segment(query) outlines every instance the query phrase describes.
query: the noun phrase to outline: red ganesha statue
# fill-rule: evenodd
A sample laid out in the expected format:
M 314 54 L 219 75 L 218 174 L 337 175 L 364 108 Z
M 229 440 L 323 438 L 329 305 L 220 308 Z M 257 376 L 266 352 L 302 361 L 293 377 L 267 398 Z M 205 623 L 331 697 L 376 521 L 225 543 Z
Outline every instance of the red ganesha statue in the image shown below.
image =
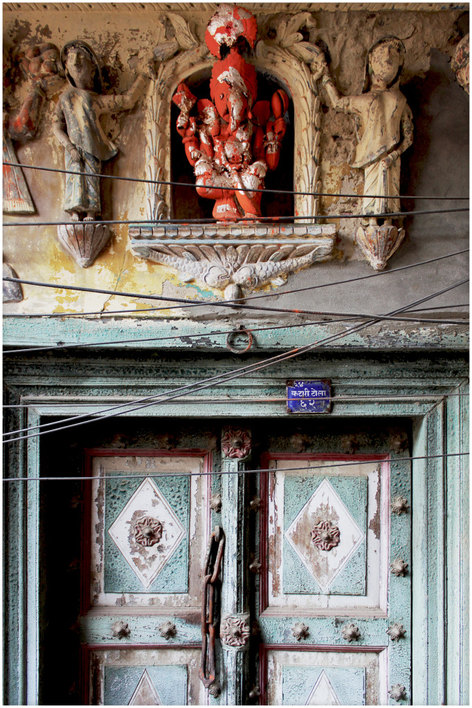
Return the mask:
M 279 161 L 281 145 L 286 129 L 284 116 L 288 108 L 288 95 L 281 89 L 276 90 L 270 100 L 257 100 L 257 80 L 255 67 L 246 61 L 242 53 L 245 47 L 254 48 L 258 28 L 254 16 L 244 8 L 223 5 L 211 19 L 207 28 L 205 39 L 210 52 L 218 59 L 213 68 L 210 83 L 210 99 L 196 99 L 185 83 L 180 83 L 173 97 L 173 102 L 181 109 L 177 121 L 177 131 L 181 135 L 187 158 L 194 169 L 197 192 L 200 196 L 215 200 L 212 216 L 219 221 L 257 220 L 261 215 L 261 197 L 267 170 L 275 170 Z

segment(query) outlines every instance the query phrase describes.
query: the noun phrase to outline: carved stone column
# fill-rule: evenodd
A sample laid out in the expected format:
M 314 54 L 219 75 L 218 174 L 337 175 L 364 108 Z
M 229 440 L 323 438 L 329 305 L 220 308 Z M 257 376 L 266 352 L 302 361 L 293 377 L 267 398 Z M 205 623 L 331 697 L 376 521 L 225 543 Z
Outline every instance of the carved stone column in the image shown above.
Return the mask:
M 247 653 L 250 637 L 250 625 L 246 591 L 247 585 L 246 520 L 246 507 L 245 476 L 243 472 L 251 452 L 251 439 L 249 430 L 228 427 L 223 430 L 222 437 L 222 522 L 226 537 L 225 551 L 224 555 L 220 634 L 222 651 L 222 666 L 220 671 L 222 695 L 222 703 L 228 705 L 241 705 L 248 702 L 245 694 L 246 678 L 248 670 Z

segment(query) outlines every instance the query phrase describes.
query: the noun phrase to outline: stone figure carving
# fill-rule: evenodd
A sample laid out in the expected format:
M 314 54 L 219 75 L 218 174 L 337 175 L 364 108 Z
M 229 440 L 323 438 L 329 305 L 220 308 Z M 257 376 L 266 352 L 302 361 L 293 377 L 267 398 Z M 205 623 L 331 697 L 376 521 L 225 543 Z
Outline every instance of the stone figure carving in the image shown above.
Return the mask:
M 63 82 L 59 68 L 59 50 L 53 43 L 44 43 L 17 50 L 13 63 L 19 68 L 28 83 L 26 95 L 19 109 L 11 115 L 8 109 L 4 108 L 3 117 L 3 156 L 4 162 L 18 163 L 14 142 L 24 143 L 36 136 L 39 126 L 44 102 L 62 88 Z M 3 165 L 3 212 L 10 214 L 33 214 L 36 210 L 21 167 L 8 165 Z
M 257 34 L 256 18 L 248 11 L 240 7 L 221 6 L 209 22 L 205 37 L 208 50 L 218 59 L 212 70 L 210 85 L 210 99 L 197 99 L 185 83 L 180 83 L 172 100 L 181 110 L 177 121 L 177 131 L 181 135 L 187 158 L 194 169 L 198 195 L 215 200 L 212 217 L 223 222 L 258 219 L 261 215 L 261 192 L 267 170 L 273 170 L 278 166 L 281 145 L 286 129 L 284 115 L 288 108 L 288 95 L 281 89 L 276 90 L 270 100 L 257 100 L 257 80 L 255 67 L 244 59 L 243 52 L 244 40 L 253 49 Z M 196 105 L 196 116 L 191 114 Z
M 54 134 L 64 148 L 66 170 L 73 172 L 86 172 L 86 175 L 66 174 L 64 210 L 70 214 L 72 220 L 85 222 L 97 220 L 101 213 L 100 186 L 101 163 L 114 157 L 119 150 L 105 134 L 100 121 L 100 115 L 131 109 L 137 101 L 148 78 L 139 74 L 129 90 L 120 95 L 102 93 L 102 80 L 99 62 L 93 49 L 82 40 L 73 40 L 65 45 L 61 52 L 61 60 L 69 86 L 62 93 L 59 99 L 54 120 Z M 111 233 L 105 224 L 91 225 L 83 224 L 75 226 L 59 226 L 58 233 L 60 241 L 82 267 L 89 267 L 109 240 Z
M 368 52 L 365 92 L 356 96 L 341 96 L 334 84 L 324 60 L 318 70 L 324 88 L 332 105 L 338 110 L 353 114 L 357 121 L 359 134 L 353 166 L 364 170 L 364 194 L 374 196 L 362 200 L 362 213 L 372 215 L 365 226 L 360 226 L 356 234 L 358 244 L 369 262 L 375 269 L 380 270 L 385 267 L 388 259 L 399 247 L 404 237 L 404 229 L 392 226 L 392 219 L 387 217 L 381 226 L 374 214 L 396 212 L 400 210 L 400 156 L 413 143 L 413 127 L 412 114 L 405 97 L 399 90 L 399 80 L 405 58 L 405 48 L 401 40 L 395 37 L 385 37 L 376 42 Z

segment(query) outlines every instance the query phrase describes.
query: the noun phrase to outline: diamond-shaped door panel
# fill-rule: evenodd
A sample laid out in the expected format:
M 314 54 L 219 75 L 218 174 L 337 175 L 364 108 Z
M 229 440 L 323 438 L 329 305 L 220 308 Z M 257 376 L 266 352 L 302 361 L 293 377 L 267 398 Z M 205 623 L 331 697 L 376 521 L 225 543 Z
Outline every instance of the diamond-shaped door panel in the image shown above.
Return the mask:
M 184 454 L 163 453 L 135 455 L 102 452 L 92 458 L 92 481 L 90 487 L 90 517 L 86 523 L 89 530 L 90 546 L 89 578 L 84 577 L 84 586 L 90 589 L 90 606 L 147 606 L 191 609 L 199 607 L 201 602 L 201 570 L 205 560 L 209 521 L 209 475 L 200 474 L 209 469 L 209 454 L 188 453 Z
M 175 551 L 186 531 L 163 494 L 150 478 L 146 478 L 125 505 L 116 519 L 110 527 L 108 532 L 125 559 L 142 584 L 144 588 L 148 588 Z
M 285 533 L 285 537 L 310 574 L 316 581 L 323 592 L 327 592 L 333 581 L 365 538 L 365 534 L 360 528 L 339 495 L 328 480 L 324 479 L 310 498 L 297 515 Z
M 262 611 L 285 607 L 289 614 L 329 612 L 348 614 L 353 611 L 374 610 L 380 615 L 384 615 L 387 605 L 389 522 L 388 496 L 389 492 L 389 466 L 381 460 L 351 460 L 350 465 L 336 464 L 336 460 L 322 459 L 278 458 L 275 453 L 269 464 L 273 469 L 262 492 L 267 500 L 265 524 L 267 529 L 266 559 L 267 581 L 262 583 L 261 604 Z

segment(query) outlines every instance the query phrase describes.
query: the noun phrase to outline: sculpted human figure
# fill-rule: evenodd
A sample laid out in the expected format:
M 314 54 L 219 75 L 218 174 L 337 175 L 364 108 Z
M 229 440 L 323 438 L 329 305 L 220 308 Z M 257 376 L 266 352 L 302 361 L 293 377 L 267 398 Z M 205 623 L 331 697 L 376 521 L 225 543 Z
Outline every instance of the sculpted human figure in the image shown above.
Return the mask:
M 400 211 L 400 155 L 413 143 L 413 127 L 412 114 L 405 97 L 399 90 L 399 81 L 404 62 L 405 48 L 401 40 L 395 37 L 384 37 L 375 43 L 368 52 L 365 88 L 363 94 L 351 96 L 342 96 L 334 85 L 324 58 L 311 66 L 315 78 L 320 78 L 331 104 L 338 110 L 351 114 L 357 119 L 358 141 L 352 167 L 364 169 L 364 194 L 362 214 L 373 215 L 357 229 L 356 240 L 369 263 L 377 270 L 382 270 L 400 245 L 405 235 L 404 229 L 394 225 L 388 215 Z M 385 217 L 376 217 L 375 214 L 385 214 Z
M 257 78 L 255 68 L 244 59 L 241 46 L 254 47 L 257 33 L 257 25 L 254 16 L 244 8 L 223 5 L 210 20 L 205 37 L 208 48 L 218 60 L 213 67 L 210 83 L 210 99 L 197 100 L 185 83 L 180 83 L 172 100 L 180 110 L 176 126 L 184 145 L 187 158 L 195 171 L 197 192 L 200 196 L 216 200 L 212 215 L 219 221 L 236 221 L 242 219 L 256 219 L 261 216 L 261 195 L 267 170 L 276 168 L 279 161 L 281 145 L 286 129 L 284 115 L 288 108 L 288 96 L 282 89 L 276 90 L 270 100 L 257 100 Z M 195 106 L 197 114 L 191 115 Z
M 341 96 L 334 84 L 325 62 L 322 68 L 323 73 L 321 81 L 333 106 L 338 110 L 353 114 L 359 121 L 359 138 L 352 167 L 365 169 L 364 194 L 379 195 L 363 201 L 362 213 L 376 213 L 397 212 L 400 208 L 399 196 L 400 192 L 400 155 L 413 143 L 413 129 L 412 114 L 405 97 L 399 90 L 399 80 L 404 61 L 405 51 L 403 43 L 397 37 L 385 37 L 376 42 L 368 52 L 368 69 L 365 92 L 356 96 Z M 378 223 L 373 216 L 370 220 L 371 225 Z
M 147 80 L 144 75 L 138 76 L 129 90 L 121 95 L 103 95 L 100 66 L 97 58 L 91 47 L 82 40 L 73 40 L 64 46 L 61 53 L 61 59 L 69 85 L 60 96 L 55 115 L 54 133 L 65 149 L 65 169 L 74 172 L 88 172 L 89 176 L 70 174 L 66 175 L 66 184 L 64 210 L 71 214 L 72 219 L 88 221 L 96 219 L 101 214 L 100 181 L 101 163 L 114 157 L 119 152 L 110 139 L 106 136 L 100 123 L 100 116 L 104 114 L 131 109 L 135 104 Z

